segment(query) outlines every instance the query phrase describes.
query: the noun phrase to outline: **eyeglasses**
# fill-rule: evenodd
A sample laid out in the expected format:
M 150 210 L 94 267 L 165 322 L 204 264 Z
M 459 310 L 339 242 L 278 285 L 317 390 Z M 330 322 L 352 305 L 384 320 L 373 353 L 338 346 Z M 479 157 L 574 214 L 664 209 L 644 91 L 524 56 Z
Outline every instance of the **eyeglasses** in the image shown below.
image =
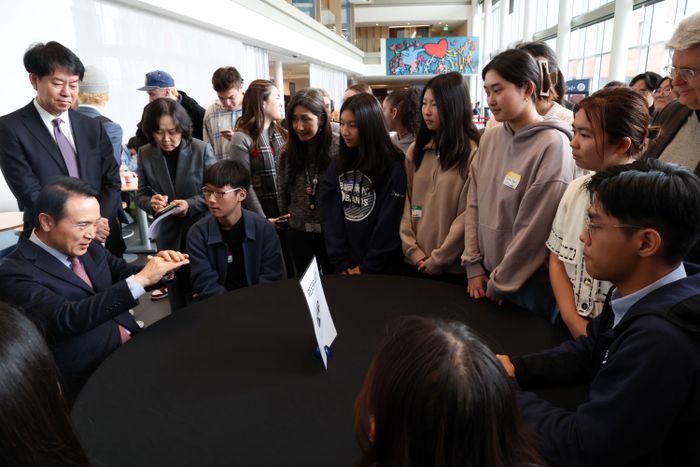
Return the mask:
M 214 195 L 216 199 L 223 199 L 226 194 L 239 191 L 242 189 L 240 187 L 227 190 L 223 191 L 219 191 L 211 190 L 205 187 L 202 187 L 202 193 L 205 199 L 208 199 L 212 194 Z
M 646 228 L 647 227 L 628 224 L 603 224 L 592 222 L 587 217 L 585 224 L 586 230 L 589 238 L 592 238 L 592 233 L 597 230 L 605 228 L 619 228 L 632 229 L 637 230 Z
M 686 82 L 694 78 L 698 73 L 698 69 L 684 68 L 679 68 L 670 65 L 665 67 L 665 69 L 668 74 L 672 78 L 679 76 L 681 80 Z
M 655 94 L 664 95 L 669 95 L 673 90 L 674 89 L 670 86 L 666 86 L 662 88 L 658 88 L 655 92 Z

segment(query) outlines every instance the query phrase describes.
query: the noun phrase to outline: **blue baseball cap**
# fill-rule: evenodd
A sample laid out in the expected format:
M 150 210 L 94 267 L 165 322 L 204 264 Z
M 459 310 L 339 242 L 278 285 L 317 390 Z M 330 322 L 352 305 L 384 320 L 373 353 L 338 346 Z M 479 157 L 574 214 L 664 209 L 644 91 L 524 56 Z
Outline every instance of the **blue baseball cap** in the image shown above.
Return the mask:
M 137 90 L 144 91 L 148 91 L 161 88 L 168 88 L 175 87 L 174 80 L 170 74 L 164 71 L 158 70 L 147 73 L 145 76 L 145 85 Z

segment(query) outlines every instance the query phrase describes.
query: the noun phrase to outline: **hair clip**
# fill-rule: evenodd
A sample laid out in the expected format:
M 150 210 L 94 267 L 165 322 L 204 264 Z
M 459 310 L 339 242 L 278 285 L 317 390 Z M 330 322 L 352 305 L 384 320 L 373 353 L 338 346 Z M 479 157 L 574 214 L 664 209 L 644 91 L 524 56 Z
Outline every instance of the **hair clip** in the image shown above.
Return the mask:
M 545 60 L 538 60 L 539 69 L 540 73 L 540 89 L 539 96 L 548 97 L 550 93 L 549 81 L 546 82 L 547 85 L 545 90 L 545 76 L 549 77 L 548 62 Z

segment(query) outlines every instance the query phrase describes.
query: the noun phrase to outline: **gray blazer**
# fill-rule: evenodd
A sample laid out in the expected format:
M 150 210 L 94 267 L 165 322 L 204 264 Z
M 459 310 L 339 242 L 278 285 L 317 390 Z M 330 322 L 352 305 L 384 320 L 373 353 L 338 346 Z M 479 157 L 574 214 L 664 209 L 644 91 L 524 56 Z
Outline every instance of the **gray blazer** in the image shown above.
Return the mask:
M 206 203 L 201 192 L 205 170 L 216 162 L 212 147 L 207 143 L 197 139 L 193 139 L 189 142 L 183 139 L 181 143 L 176 175 L 175 184 L 171 181 L 164 155 L 160 149 L 150 144 L 140 147 L 138 151 L 138 189 L 136 199 L 137 205 L 146 212 L 153 214 L 150 205 L 150 201 L 153 195 L 152 189 L 159 194 L 167 195 L 169 201 L 180 199 L 186 200 L 189 206 L 188 212 L 185 217 L 172 216 L 164 220 L 156 241 L 159 249 L 169 249 L 180 250 L 184 245 L 184 241 L 189 227 L 202 217 L 208 210 Z

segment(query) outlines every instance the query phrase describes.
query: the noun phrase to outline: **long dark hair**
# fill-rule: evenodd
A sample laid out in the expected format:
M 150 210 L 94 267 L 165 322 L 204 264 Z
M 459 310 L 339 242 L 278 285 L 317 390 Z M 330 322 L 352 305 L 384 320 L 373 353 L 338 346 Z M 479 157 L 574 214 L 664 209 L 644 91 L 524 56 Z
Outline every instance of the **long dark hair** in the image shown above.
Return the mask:
M 272 91 L 275 86 L 272 82 L 268 80 L 259 79 L 251 82 L 244 94 L 242 105 L 242 113 L 236 124 L 236 129 L 243 131 L 251 137 L 252 141 L 252 150 L 258 147 L 258 140 L 264 128 L 265 117 L 264 112 L 264 104 L 269 98 Z M 278 123 L 274 121 L 270 124 L 283 135 L 286 136 L 286 130 Z
M 71 428 L 67 405 L 61 394 L 57 370 L 51 353 L 41 334 L 31 321 L 17 309 L 0 302 L 0 466 L 65 466 L 70 467 L 89 466 L 88 460 Z
M 398 109 L 399 120 L 404 128 L 414 135 L 418 133 L 422 120 L 421 113 L 421 101 L 422 93 L 420 89 L 416 87 L 405 88 L 389 93 L 385 99 L 390 106 Z
M 307 89 L 298 92 L 290 99 L 287 110 L 287 129 L 289 137 L 282 155 L 288 159 L 289 166 L 293 172 L 303 171 L 309 159 L 314 159 L 319 172 L 323 172 L 328 167 L 330 160 L 329 154 L 332 142 L 332 134 L 330 118 L 327 114 L 322 94 L 317 89 Z M 310 142 L 302 142 L 294 130 L 292 118 L 296 106 L 303 106 L 318 118 L 318 132 Z M 313 141 L 315 145 L 313 154 L 309 154 L 309 145 Z
M 514 391 L 503 368 L 494 355 L 464 324 L 414 316 L 402 317 L 388 335 L 372 361 L 354 407 L 355 430 L 358 443 L 364 455 L 363 464 L 381 467 L 418 466 L 511 467 L 541 463 L 521 418 Z
M 430 89 L 436 101 L 440 124 L 440 128 L 436 131 L 429 130 L 422 118 L 416 140 L 413 159 L 416 169 L 420 167 L 424 154 L 424 148 L 430 141 L 434 142 L 436 151 L 440 154 L 439 160 L 442 170 L 447 170 L 456 166 L 465 177 L 468 170 L 471 150 L 470 141 L 478 144 L 480 134 L 473 122 L 472 106 L 468 87 L 461 74 L 454 72 L 436 76 L 429 81 L 422 92 L 422 100 L 426 91 Z
M 381 178 L 393 163 L 404 159 L 403 152 L 391 142 L 386 126 L 382 108 L 375 97 L 365 93 L 361 93 L 352 96 L 345 101 L 340 109 L 341 121 L 343 112 L 347 110 L 353 112 L 359 134 L 359 143 L 357 148 L 348 148 L 342 136 L 340 139 L 338 161 L 339 174 L 350 170 L 358 170 L 364 173 L 375 183 L 377 179 Z

